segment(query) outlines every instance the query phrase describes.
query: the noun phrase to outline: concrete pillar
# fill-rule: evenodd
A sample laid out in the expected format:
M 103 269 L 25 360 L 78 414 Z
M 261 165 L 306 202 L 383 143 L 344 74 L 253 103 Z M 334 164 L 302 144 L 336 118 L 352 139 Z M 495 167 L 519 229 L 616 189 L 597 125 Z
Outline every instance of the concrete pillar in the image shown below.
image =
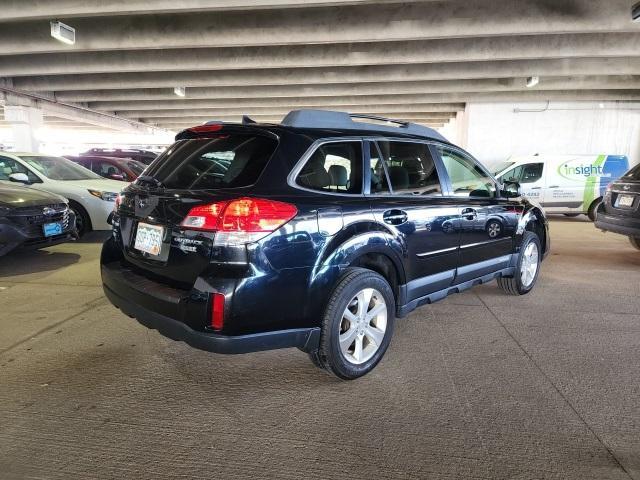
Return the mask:
M 4 109 L 5 120 L 11 123 L 15 150 L 19 151 L 34 152 L 39 152 L 39 141 L 36 136 L 37 130 L 43 126 L 43 114 L 42 110 L 32 107 L 22 106 L 14 106 L 6 105 Z

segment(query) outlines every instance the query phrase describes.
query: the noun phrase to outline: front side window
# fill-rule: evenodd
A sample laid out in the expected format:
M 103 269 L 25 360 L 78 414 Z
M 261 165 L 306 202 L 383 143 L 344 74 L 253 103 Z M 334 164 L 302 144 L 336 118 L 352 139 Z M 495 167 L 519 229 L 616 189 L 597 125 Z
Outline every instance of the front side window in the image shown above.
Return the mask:
M 296 183 L 305 188 L 321 191 L 349 194 L 362 194 L 362 143 L 358 141 L 349 141 L 347 142 L 333 142 L 320 145 L 306 162 L 296 179 Z
M 41 181 L 35 174 L 18 162 L 13 159 L 5 157 L 0 157 L 0 180 L 10 181 L 10 174 L 21 173 L 26 174 L 28 178 L 31 183 L 41 183 Z
M 423 195 L 430 196 L 442 194 L 441 185 L 437 170 L 428 145 L 423 143 L 402 142 L 394 141 L 377 141 L 388 177 L 392 193 L 398 195 Z M 383 190 L 387 188 L 383 171 L 380 167 L 377 172 L 374 168 L 377 177 L 383 178 L 382 186 Z
M 445 168 L 449 176 L 454 196 L 469 197 L 495 197 L 496 191 L 496 187 L 494 181 L 472 160 L 452 149 L 444 147 L 438 146 L 438 150 Z
M 503 181 L 517 182 L 522 184 L 527 183 L 534 183 L 539 180 L 542 176 L 544 164 L 542 163 L 535 163 L 531 164 L 525 164 L 514 168 L 502 176 Z

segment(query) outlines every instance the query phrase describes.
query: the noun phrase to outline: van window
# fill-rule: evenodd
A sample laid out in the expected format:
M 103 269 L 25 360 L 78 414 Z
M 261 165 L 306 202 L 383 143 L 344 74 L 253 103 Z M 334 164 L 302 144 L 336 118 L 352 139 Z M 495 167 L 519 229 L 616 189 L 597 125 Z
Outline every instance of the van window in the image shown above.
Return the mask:
M 514 168 L 502 176 L 502 179 L 507 181 L 518 182 L 522 184 L 529 183 L 533 183 L 539 180 L 542 176 L 544 164 L 542 163 L 534 163 L 530 164 L 525 164 Z
M 443 194 L 437 170 L 428 145 L 423 143 L 384 141 L 377 141 L 382 155 L 382 160 L 385 164 L 392 193 L 396 195 L 405 195 L 409 194 L 430 196 Z M 383 188 L 387 188 L 383 181 Z
M 362 143 L 358 141 L 349 141 L 347 142 L 331 142 L 320 145 L 308 160 L 296 178 L 296 183 L 301 186 L 313 190 L 349 194 L 362 194 Z
M 252 185 L 256 182 L 277 146 L 277 140 L 261 136 L 245 134 L 224 134 L 215 138 L 193 139 L 178 141 L 163 153 L 161 159 L 148 169 L 147 174 L 160 182 L 168 189 L 181 189 L 202 190 L 244 187 Z
M 452 149 L 444 147 L 438 146 L 438 150 L 440 154 L 445 168 L 449 176 L 454 195 L 464 197 L 494 197 L 496 193 L 496 189 L 495 182 L 471 159 Z

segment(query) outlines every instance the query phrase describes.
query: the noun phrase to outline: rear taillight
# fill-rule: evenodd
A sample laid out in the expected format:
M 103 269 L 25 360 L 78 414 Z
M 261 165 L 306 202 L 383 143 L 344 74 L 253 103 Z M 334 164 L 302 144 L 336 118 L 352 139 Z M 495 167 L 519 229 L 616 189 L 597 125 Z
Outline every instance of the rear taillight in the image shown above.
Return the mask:
M 190 128 L 187 130 L 193 133 L 208 133 L 217 132 L 221 130 L 222 130 L 223 126 L 222 124 L 207 124 L 203 125 L 199 125 Z
M 202 205 L 192 208 L 180 225 L 186 229 L 216 232 L 215 244 L 241 244 L 256 241 L 281 227 L 292 219 L 297 213 L 296 207 L 290 204 L 266 199 L 240 198 L 231 201 Z
M 211 326 L 213 330 L 222 330 L 224 323 L 224 316 L 225 298 L 224 294 L 218 293 L 212 294 L 211 311 Z

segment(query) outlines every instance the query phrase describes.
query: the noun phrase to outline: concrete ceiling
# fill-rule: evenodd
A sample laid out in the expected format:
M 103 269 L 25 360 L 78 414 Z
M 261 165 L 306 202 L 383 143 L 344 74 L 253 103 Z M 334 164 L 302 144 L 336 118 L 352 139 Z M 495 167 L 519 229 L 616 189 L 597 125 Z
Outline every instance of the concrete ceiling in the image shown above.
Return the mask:
M 573 100 L 640 101 L 640 24 L 631 22 L 630 10 L 634 0 L 475 0 L 425 0 L 421 1 L 367 0 L 155 0 L 59 0 L 51 3 L 38 0 L 7 0 L 0 11 L 0 84 L 18 96 L 21 92 L 39 95 L 62 104 L 82 107 L 165 128 L 178 129 L 211 119 L 238 120 L 243 113 L 264 121 L 279 121 L 285 113 L 294 108 L 329 108 L 401 118 L 435 126 L 446 123 L 469 102 Z M 69 47 L 50 37 L 49 23 L 56 18 L 78 29 L 76 44 Z M 540 76 L 540 83 L 534 88 L 525 87 L 528 76 Z M 186 99 L 173 94 L 174 86 L 187 87 Z

